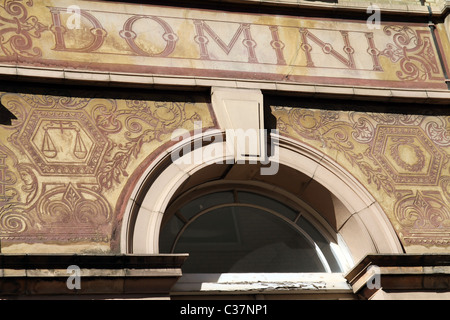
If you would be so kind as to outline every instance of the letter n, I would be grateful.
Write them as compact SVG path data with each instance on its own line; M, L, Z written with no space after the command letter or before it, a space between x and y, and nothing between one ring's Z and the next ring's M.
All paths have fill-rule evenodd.
M355 50L351 46L349 41L348 32L346 31L340 31L342 37L344 42L344 46L343 48L344 52L347 56L347 59L341 54L334 49L330 43L325 43L319 38L306 28L300 28L299 30L301 37L302 44L301 45L302 50L305 51L307 62L307 66L314 67L311 54L312 48L309 43L308 39L320 46L324 54L329 54L346 66L351 69L355 69L355 63L353 55Z

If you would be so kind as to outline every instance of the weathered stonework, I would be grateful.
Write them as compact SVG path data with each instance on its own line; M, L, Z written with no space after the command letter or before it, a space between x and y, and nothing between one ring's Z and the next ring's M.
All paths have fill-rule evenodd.
M450 243L450 194L449 190L450 180L449 172L450 166L450 137L448 133L450 128L450 117L411 113L407 114L374 112L347 111L328 109L301 108L301 103L272 105L272 113L277 119L277 125L281 134L292 137L317 149L343 166L365 185L387 214L407 252L412 252L424 250L431 252L435 251L440 252L448 250Z
M444 69L448 69L448 54L450 47L449 18L436 26L435 36L440 47L439 52L427 23L381 22L380 28L369 28L364 21L250 13L244 14L209 10L115 3L55 0L45 3L33 1L3 0L0 4L0 61L7 71L17 66L17 71L40 77L48 75L64 79L118 81L125 75L140 83L151 80L159 75L181 77L189 84L199 85L201 81L190 82L189 78L238 80L273 81L279 89L285 84L340 85L354 91L359 87L413 89L428 96L447 93ZM195 121L202 121L204 128L216 126L206 100L184 95L167 99L161 96L106 98L73 93L61 94L5 91L1 93L1 103L18 117L11 126L0 126L0 233L3 251L26 241L52 241L71 240L81 252L94 240L102 250L108 250L115 224L123 212L123 204L118 205L127 179L141 169L140 165L166 148L173 130L180 128L192 129ZM411 251L417 245L443 250L450 242L448 175L448 120L446 116L324 111L312 108L300 109L273 105L280 132L318 149L351 171L371 192L387 213L406 247ZM427 16L428 9L419 1L399 1L380 1L381 10L396 10ZM365 6L368 2L340 1L336 3L295 1L299 5L319 5L339 8ZM437 15L446 10L444 1L427 1ZM170 84L180 84L175 80L165 80Z
M0 126L0 236L2 243L2 252L8 252L8 247L12 250L39 252L43 250L30 244L43 242L60 244L58 251L79 252L108 250L114 229L120 216L117 209L121 204L120 194L129 177L147 159L155 155L162 146L172 144L171 133L178 128L193 130L195 121L201 121L206 128L215 126L207 100L201 97L181 95L149 95L115 98L98 98L85 92L75 96L6 92L0 92L0 102L18 117L10 126ZM22 242L31 246L16 247ZM83 244L92 244L83 249ZM51 246L53 251L59 246Z
M16 65L58 70L58 77L70 77L70 70L81 70L102 72L105 80L111 79L110 73L132 73L144 75L170 75L196 77L263 80L291 83L340 84L351 86L429 89L447 89L436 47L426 23L397 23L381 21L379 28L369 28L365 21L337 20L261 14L242 14L229 12L225 15L211 10L187 9L147 5L137 6L126 4L116 4L112 7L105 2L54 0L47 3L4 0L0 7L2 22L0 26L1 43L0 50L0 63L7 65ZM440 31L436 35L441 42L448 42L444 34Z

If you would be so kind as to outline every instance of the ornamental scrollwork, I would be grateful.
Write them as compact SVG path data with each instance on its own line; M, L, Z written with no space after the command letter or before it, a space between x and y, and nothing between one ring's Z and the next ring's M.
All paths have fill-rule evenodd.
M399 64L400 70L396 72L396 76L400 79L406 81L426 81L431 79L440 72L436 58L435 52L430 37L425 35L426 31L416 31L408 26L394 26L385 26L383 30L385 34L392 37L394 43L388 43L383 51L380 52L380 55L389 58L391 62Z
M407 136L405 137L393 137L392 139L393 143L390 147L390 154L396 163L402 168L410 172L417 172L423 169L425 165L425 155L421 149L418 145L414 144L414 138ZM402 154L401 149L402 145L412 149L416 158L413 164L407 162L402 158Z
M26 208L27 203L31 202L35 195L34 189L36 188L34 175L31 171L29 174L29 180L24 171L26 170L26 164L22 165L18 163L18 160L14 153L8 148L6 146L0 145L0 236L7 236L12 234L25 232L29 227L31 222L28 217L24 209ZM11 160L13 166L18 167L19 174L21 179L24 183L21 189L26 196L25 202L21 197L21 193L17 188L17 183L20 181L16 174L8 164L8 160Z
M425 130L427 134L433 142L442 147L446 147L450 146L450 117L446 116L445 118L441 117L428 122L425 127Z
M103 225L111 219L112 210L105 198L89 189L75 186L70 183L66 186L52 189L43 195L37 205L37 214L41 223L45 225L64 224L66 227L71 225L75 226L90 225L98 226Z
M360 117L354 124L341 118L343 114L335 111L315 110L300 108L293 108L273 107L274 115L278 116L277 121L277 125L281 133L288 135L298 135L307 141L315 141L320 143L322 148L328 151L332 150L336 151L340 154L349 162L352 167L357 167L366 178L368 184L375 184L377 190L382 189L389 196L393 195L395 188L393 182L376 163L372 158L369 152L370 148L366 148L366 151L362 152L355 148L355 144L366 143L372 140L375 129L367 118ZM288 117L283 116L284 112Z
M123 134L126 142L116 143L110 140L110 148L107 152L97 178L98 180L98 191L111 189L116 184L121 183L121 177L128 177L127 167L132 158L137 159L142 149L143 145L156 141L161 142L169 138L173 131L178 128L188 125L190 123L192 127L194 122L202 120L197 113L187 117L186 110L190 102L166 101L158 101L126 100L127 109L118 110L116 102L112 101L96 105L93 110L92 117L96 122L97 127L107 135L119 132L124 128L125 130Z
M0 126L0 237L11 239L87 239L103 241L110 236L110 230L115 211L116 194L126 182L126 178L155 150L170 140L172 132L178 128L194 129L194 122L205 120L208 125L213 125L209 117L203 119L199 114L210 114L204 99L177 97L171 100L166 97L142 96L142 100L129 100L121 98L93 97L89 94L71 95L60 91L57 95L27 94L6 92L0 94L2 104L17 116L10 126Z
M41 33L49 29L39 21L36 16L29 16L27 7L31 7L33 4L33 0L27 0L24 5L23 0L5 0L1 6L0 4L0 48L4 55L8 57L19 57L34 58L43 56L40 48L34 46L33 39L38 39L41 37Z
M408 228L410 233L415 233L425 232L435 228L446 229L450 228L450 210L446 202L438 192L433 192L417 191L415 194L411 193L399 199L394 208L394 212L400 224L404 227Z

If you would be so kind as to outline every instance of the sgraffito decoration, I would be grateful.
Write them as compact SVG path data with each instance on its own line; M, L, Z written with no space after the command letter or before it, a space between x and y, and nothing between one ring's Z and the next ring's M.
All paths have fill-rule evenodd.
M10 126L0 126L0 237L3 247L9 242L63 241L71 240L67 243L80 241L109 242L117 214L116 209L119 194L134 170L159 147L171 141L171 133L177 128L194 129L194 122L200 121L206 126L214 126L207 101L200 96L148 95L130 98L101 98L80 96L0 92L1 103L17 117Z
M28 58L42 57L42 50L37 46L36 39L40 38L42 33L48 28L41 23L37 17L28 13L28 8L34 5L32 0L24 1L4 0L2 5L0 4L0 50L5 56L17 58L19 57Z
M277 125L281 134L294 138L314 147L333 159L351 172L371 193L387 214L405 246L416 245L446 247L450 244L450 117L420 114L402 114L299 108L283 106L272 106L272 113L277 119Z
M385 34L392 37L392 43L388 43L380 55L388 57L391 61L400 65L400 70L395 73L399 79L407 81L415 81L413 80L425 81L429 79L434 79L434 76L439 72L439 68L437 58L433 50L433 47L429 33L423 30L415 31L410 27L393 25L395 26L387 26L383 29Z
M382 21L379 29L369 29L365 21L227 12L189 8L180 8L141 4L109 3L102 1L56 0L50 1L0 0L0 63L8 65L31 66L44 69L49 68L54 72L66 70L85 72L138 74L145 77L156 75L211 78L248 79L284 82L297 82L314 84L396 88L447 89L444 74L433 37L427 23L399 23ZM437 28L436 37L444 48L449 46L446 35ZM445 55L446 50L440 50L444 62L449 60Z

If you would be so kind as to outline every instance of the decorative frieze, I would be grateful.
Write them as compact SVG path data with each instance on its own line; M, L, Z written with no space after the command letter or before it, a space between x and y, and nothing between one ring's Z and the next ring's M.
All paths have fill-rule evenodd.
M77 96L61 92L57 95L3 92L0 95L1 103L18 117L11 126L0 126L0 238L9 241L87 241L108 243L117 219L120 202L118 198L133 172L160 147L175 143L170 140L174 129L194 130L194 122L199 121L208 127L215 127L207 100L199 96L169 95L118 96L107 98L97 98L90 92L78 92Z
M277 106L272 106L272 113L277 119L277 126L281 134L292 137L317 149L344 167L365 185L387 214L406 250L415 245L444 249L450 245L450 199L449 190L450 178L448 174L450 159L448 133L449 124L448 117L413 113L405 114L301 108L297 104L281 103Z
M4 0L0 7L1 16L0 33L1 37L0 63L45 68L154 75L170 75L238 79L255 79L282 82L296 82L322 84L343 84L351 86L366 86L431 89L446 89L445 79L436 46L427 24L409 23L380 22L379 28L374 28L361 20L326 19L246 13L242 14L207 10L166 7L149 5L109 4L104 2L55 0L48 7L39 2L25 2L14 0ZM448 41L444 34L437 31L436 36L444 47Z

